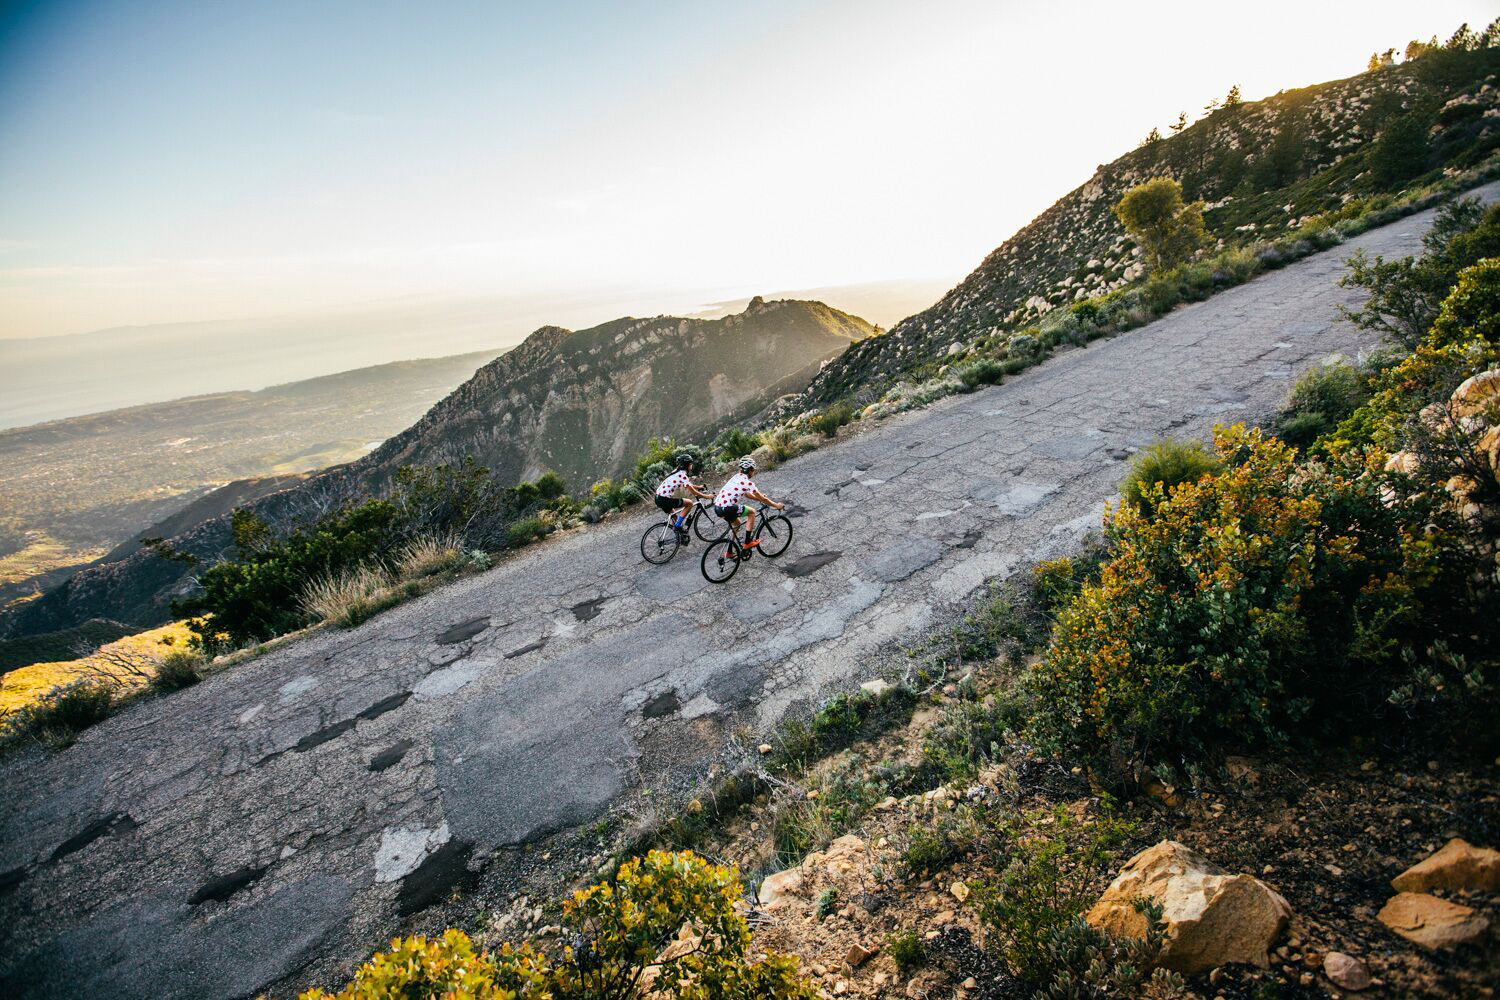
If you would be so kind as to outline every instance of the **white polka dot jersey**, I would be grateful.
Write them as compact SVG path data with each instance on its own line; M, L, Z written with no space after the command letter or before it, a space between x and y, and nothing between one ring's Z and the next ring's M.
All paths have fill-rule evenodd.
M662 481L656 490L656 495L663 497L672 497L678 490L686 487L690 481L687 472L683 470L678 470Z
M716 496L714 502L715 506L723 507L742 504L745 497L749 492L757 490L751 479L743 473L737 473L725 483Z

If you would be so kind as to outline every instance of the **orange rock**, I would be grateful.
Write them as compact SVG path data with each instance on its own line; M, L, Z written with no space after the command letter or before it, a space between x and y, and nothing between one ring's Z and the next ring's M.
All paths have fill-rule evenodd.
M1402 892L1390 899L1376 916L1381 922L1400 936L1430 950L1449 948L1477 939L1488 931L1488 921L1470 908L1445 901L1424 893Z
M1500 851L1487 848L1476 848L1462 839L1454 838L1430 856L1393 879L1391 885L1399 892L1423 892L1435 889L1482 891L1490 892L1500 890Z

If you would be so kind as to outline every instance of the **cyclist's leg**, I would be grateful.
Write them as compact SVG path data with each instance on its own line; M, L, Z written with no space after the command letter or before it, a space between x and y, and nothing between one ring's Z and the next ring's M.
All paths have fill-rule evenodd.
M756 515L755 511L747 507L742 508L747 522L745 534L745 541L746 547L753 547L759 544L754 538L754 532Z

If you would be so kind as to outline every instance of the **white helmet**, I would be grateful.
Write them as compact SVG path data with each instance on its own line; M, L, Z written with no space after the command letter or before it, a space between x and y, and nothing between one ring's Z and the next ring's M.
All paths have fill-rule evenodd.
M747 456L739 461L738 466L741 472L748 473L755 471L757 467L753 458Z

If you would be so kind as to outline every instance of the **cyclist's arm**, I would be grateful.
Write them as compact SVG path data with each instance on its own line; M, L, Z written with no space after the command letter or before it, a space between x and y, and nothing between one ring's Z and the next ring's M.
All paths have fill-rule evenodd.
M784 509L784 505L776 502L757 490L752 490L747 493L749 498L757 502L766 504L779 510Z
M708 500L712 498L711 494L703 491L699 487L689 481L685 487L694 495L700 499Z

